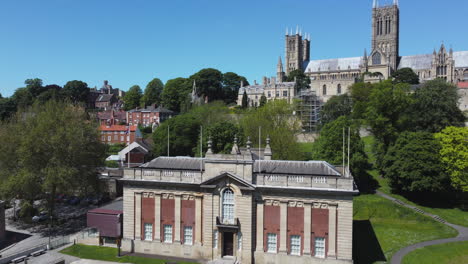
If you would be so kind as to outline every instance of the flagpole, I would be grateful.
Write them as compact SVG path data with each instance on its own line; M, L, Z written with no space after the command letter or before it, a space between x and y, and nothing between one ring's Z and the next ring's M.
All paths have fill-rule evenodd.
M343 170L343 175L345 175L345 127L343 127L343 131L342 134L343 138L342 142L343 144L342 150L342 154Z
M203 152L202 148L203 144L203 126L200 126L200 133L201 131L200 136L200 171L202 174L203 166L203 159L202 161L203 156Z
M168 124L167 137L167 155L169 158L170 154L170 145L169 147L170 141L170 136L169 132L170 134L169 130L170 126Z
M348 127L348 176L349 178L350 168L350 127Z
M258 164L260 165L258 165L259 173L261 173L261 167L260 163L261 155L261 126L259 126L259 147L258 152L259 160Z

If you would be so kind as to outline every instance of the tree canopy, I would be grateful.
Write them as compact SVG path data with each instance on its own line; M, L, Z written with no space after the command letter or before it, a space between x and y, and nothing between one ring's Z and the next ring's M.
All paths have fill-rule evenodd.
M156 78L153 79L153 80L148 83L141 98L141 106L144 107L150 105L155 104L159 105L161 102L161 96L164 86L164 85L160 79Z
M184 78L179 77L174 79L168 80L162 92L161 98L161 104L165 107L173 111L177 112L181 112L181 107L186 101L189 96L192 89L192 84L190 79Z
M124 109L127 111L135 108L139 106L142 95L142 91L140 87L141 86L135 85L131 87L130 87L129 91L126 93L123 99L124 103Z
M468 128L464 127L447 127L439 133L435 134L435 138L437 139L441 146L439 153L443 164L447 173L448 173L451 179L452 186L458 190L468 192Z
M393 80L394 78L394 83L400 83L415 84L419 84L419 78L417 74L410 68L403 68L399 69L392 74Z
M344 95L333 96L324 104L322 109L320 113L321 113L321 120L322 126L326 124L333 121L342 116L350 116L352 111L352 104L351 97L346 94L342 94Z
M298 91L309 88L310 84L310 79L309 77L305 75L303 71L298 69L290 72L286 79L289 83L290 82L296 81L296 88Z
M88 98L90 91L89 87L88 87L87 83L78 80L74 80L66 83L63 88L62 93L66 99L67 99L74 103L82 102L86 102Z

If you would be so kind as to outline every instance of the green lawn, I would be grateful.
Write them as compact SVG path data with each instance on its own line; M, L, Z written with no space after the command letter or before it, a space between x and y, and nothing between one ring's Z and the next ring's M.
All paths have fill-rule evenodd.
M117 248L104 247L92 246L78 244L69 247L60 251L61 253L78 257L78 258L98 260L118 262L123 263L146 264L163 264L167 262L167 260L163 260L157 259L140 257L132 256L125 256L117 259ZM196 264L193 262L176 262L182 264Z
M394 197L407 203L417 207L429 213L437 215L441 217L447 221L451 223L468 227L468 211L464 211L459 208L452 206L448 205L444 205L444 208L433 206L424 206L409 200L405 197L400 195L391 193L391 190L387 181L387 180L379 176L378 170L372 170L368 172L378 181L380 186L378 189L379 190ZM374 141L373 136L369 136L363 138L365 145L365 150L369 158L369 160L372 164L375 160L375 157L372 152L371 147Z
M423 263L428 264L432 263L443 264L451 264L468 263L468 242L454 242L445 244L430 246L418 249L412 252L405 256L403 260L403 264L410 264Z
M417 213L407 208L400 206L377 195L361 195L354 198L354 253L353 251L355 263L376 263L389 261L394 253L403 247L420 242L429 240L452 237L458 235L455 230L432 219Z

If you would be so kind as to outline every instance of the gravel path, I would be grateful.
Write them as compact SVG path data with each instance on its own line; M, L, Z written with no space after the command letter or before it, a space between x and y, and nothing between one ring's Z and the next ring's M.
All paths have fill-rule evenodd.
M431 214L424 211L414 206L410 205L390 196L379 191L376 191L376 194L382 197L392 201L400 205L411 209L417 212L431 217L435 220L451 227L457 230L458 234L456 237L452 238L443 239L426 241L411 245L401 249L393 255L391 260L391 264L400 264L404 256L414 250L424 247L432 245L442 244L452 242L457 242L468 241L468 228L466 227L456 225L449 223L443 219L436 215Z

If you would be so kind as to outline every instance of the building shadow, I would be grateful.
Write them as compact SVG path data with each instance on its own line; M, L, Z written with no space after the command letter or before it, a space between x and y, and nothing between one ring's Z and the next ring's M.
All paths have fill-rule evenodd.
M11 245L19 242L32 236L27 234L17 232L9 231L7 229L5 239L4 241L0 241L0 250L10 246Z
M359 264L366 264L373 263L379 261L387 261L371 224L369 220L353 220L353 257L354 263Z

